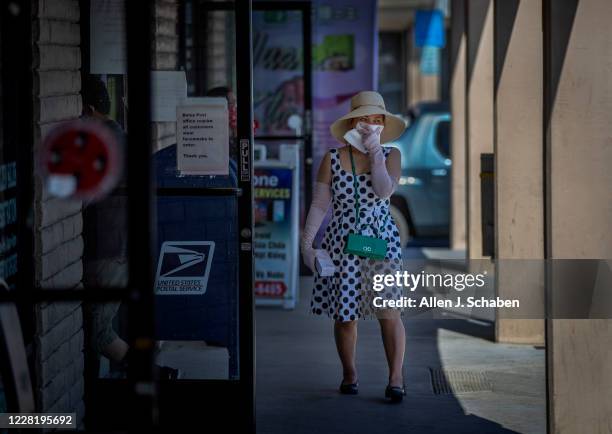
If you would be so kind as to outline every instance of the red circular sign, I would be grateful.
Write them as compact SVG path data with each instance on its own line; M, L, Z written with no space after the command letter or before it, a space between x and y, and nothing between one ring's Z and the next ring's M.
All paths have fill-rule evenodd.
M47 186L51 193L63 197L72 197L91 200L99 198L108 193L116 184L120 176L122 163L119 150L119 145L112 131L100 121L91 121L79 120L65 123L53 130L44 140L41 167L47 180Z

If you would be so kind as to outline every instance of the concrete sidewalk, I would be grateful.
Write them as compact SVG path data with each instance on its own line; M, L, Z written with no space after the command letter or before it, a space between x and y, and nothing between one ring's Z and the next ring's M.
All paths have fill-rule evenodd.
M300 303L294 312L261 307L256 310L257 342L257 431L262 434L283 433L299 434L326 433L334 434L385 433L546 433L545 392L545 352L530 346L492 343L493 323L453 319L443 320L409 319L405 321L407 333L407 348L405 364L406 396L403 403L396 405L386 403L383 398L387 377L386 363L377 321L360 321L359 328L357 363L361 392L356 396L342 396L336 391L341 379L341 370L334 344L332 321L326 317L311 316L308 311L312 278L302 278ZM489 390L441 395L433 394L429 369L441 368L486 376Z

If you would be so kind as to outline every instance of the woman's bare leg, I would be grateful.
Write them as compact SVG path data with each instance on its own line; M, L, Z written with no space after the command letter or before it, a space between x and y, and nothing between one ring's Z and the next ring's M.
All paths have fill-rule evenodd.
M405 329L398 310L385 313L384 318L379 318L383 343L389 368L389 385L394 386L402 387L403 383L403 376L402 371L405 348Z
M346 322L334 321L334 335L337 349L343 368L343 384L349 384L357 382L357 373L355 363L355 357L357 337L357 321L350 321Z

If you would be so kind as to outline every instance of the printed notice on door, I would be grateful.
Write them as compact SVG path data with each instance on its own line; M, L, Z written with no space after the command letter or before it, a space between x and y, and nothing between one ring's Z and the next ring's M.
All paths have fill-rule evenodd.
M183 175L229 175L229 147L228 114L227 103L221 106L217 104L209 105L194 105L177 107L177 169Z

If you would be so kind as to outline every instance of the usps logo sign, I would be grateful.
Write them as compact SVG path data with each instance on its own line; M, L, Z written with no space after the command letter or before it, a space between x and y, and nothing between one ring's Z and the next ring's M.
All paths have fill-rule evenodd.
M154 292L158 295L201 295L205 293L214 251L215 243L211 241L166 241L162 245L158 261Z

